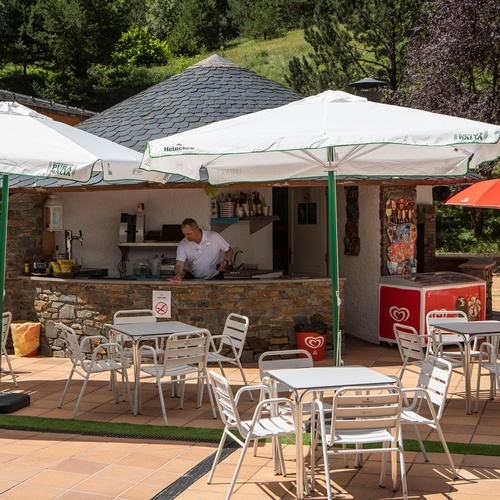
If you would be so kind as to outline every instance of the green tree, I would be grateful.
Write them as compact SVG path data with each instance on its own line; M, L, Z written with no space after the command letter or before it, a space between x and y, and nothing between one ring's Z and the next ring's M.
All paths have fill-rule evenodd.
M166 40L170 35L178 20L178 12L180 0L148 0L147 3L146 18L147 26L152 36L160 40Z
M168 41L171 52L175 55L184 56L193 56L205 50L219 49L222 41L220 12L216 0L184 0L179 4L178 21L173 29Z
M45 61L48 66L57 71L69 71L78 78L83 79L87 78L89 69L94 64L109 64L114 47L122 32L127 31L136 10L137 0L38 0L36 6L36 14L40 16L42 29L35 35L36 39L50 54L50 58Z
M360 78L368 76L386 81L393 90L397 89L402 76L405 53L409 37L419 16L422 0L366 0L362 2L352 2L352 0L319 0L314 11L313 23L305 26L304 33L306 41L311 44L313 51L309 56L301 59L295 57L291 60L286 80L289 85L301 93L310 94L333 88L348 88L349 83Z
M41 55L40 47L36 44L33 38L33 33L35 24L34 19L36 19L32 14L35 0L6 0L0 3L0 48L0 62L18 64L22 65L23 69L23 74L27 75L27 68L29 64L33 64Z
M500 123L500 3L496 0L462 0L458 2L450 0L435 0L426 2L420 28L411 41L404 81L399 93L399 102L408 106L493 123Z
M166 42L162 42L152 37L146 28L135 27L123 34L117 42L113 54L113 60L119 64L130 64L138 66L153 66L167 63L168 59L168 46Z
M284 14L286 11L284 0L229 0L230 14L233 23L237 28L240 36L256 39L269 39L276 38L283 35L286 30L286 19Z

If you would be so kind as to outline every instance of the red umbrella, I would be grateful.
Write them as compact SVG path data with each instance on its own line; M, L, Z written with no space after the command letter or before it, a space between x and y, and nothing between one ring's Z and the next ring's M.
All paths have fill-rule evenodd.
M448 205L454 205L479 208L493 208L500 209L500 179L491 179L476 183L464 189L453 195L443 202Z

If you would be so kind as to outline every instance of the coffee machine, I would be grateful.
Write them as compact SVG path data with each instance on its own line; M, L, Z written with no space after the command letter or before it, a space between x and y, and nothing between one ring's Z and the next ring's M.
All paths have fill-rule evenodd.
M142 243L144 242L145 228L145 212L141 212L136 214L121 213L119 232L119 243L131 242Z

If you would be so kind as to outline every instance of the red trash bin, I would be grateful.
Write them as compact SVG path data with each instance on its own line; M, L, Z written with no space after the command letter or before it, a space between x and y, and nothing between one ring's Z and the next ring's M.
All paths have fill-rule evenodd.
M297 345L298 348L306 350L311 354L313 361L319 361L325 359L325 352L327 328L326 323L313 323L309 324L299 324L295 325L295 329ZM299 357L305 357L305 355L299 355Z

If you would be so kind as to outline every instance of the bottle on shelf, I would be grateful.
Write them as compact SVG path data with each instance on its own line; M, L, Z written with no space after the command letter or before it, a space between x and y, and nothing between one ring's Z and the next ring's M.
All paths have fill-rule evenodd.
M264 195L262 195L262 215L264 216L268 216L269 214L269 208L266 203Z
M30 271L30 264L28 255L25 255L24 260L24 273L25 275L29 275Z
M255 192L254 195L255 215L257 216L261 216L262 214L262 203L260 199L259 194L258 192Z
M253 217L254 216L256 215L256 211L254 199L255 192L252 192L252 193L248 198L249 212L249 216Z

